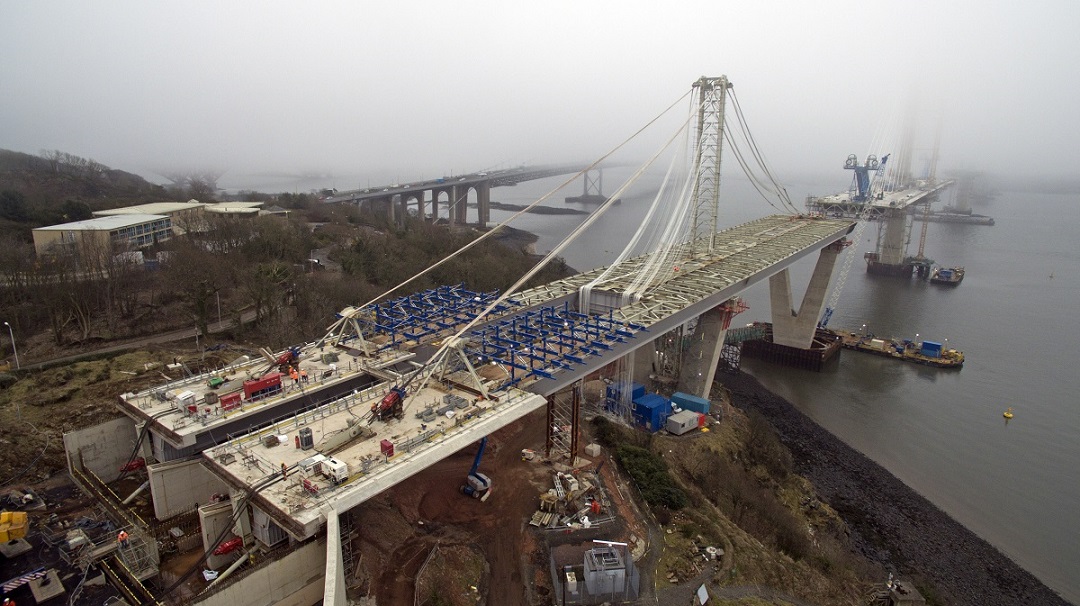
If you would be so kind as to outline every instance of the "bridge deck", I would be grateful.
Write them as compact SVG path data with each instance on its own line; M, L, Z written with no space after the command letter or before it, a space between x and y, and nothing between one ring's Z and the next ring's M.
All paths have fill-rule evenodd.
M332 456L349 466L349 479L337 487L313 470L301 471L301 462L317 452L293 447L301 428L311 428L315 444L359 421L386 393L391 383L383 383L320 408L288 418L268 428L203 452L206 463L238 491L266 483L266 487L252 497L255 503L298 540L314 535L325 521L324 506L343 512L488 434L546 405L546 397L671 329L839 239L855 227L852 221L774 215L717 233L713 252L692 257L685 247L673 256L667 280L636 302L613 311L616 318L648 329L600 355L592 355L571 370L549 369L555 378L531 379L484 400L457 389L452 392L434 383L408 398L405 419L371 424L376 436L356 441ZM525 292L516 297L526 309L574 298L579 288L602 274L601 268ZM632 260L601 287L609 292L620 289L647 260L643 257ZM442 406L448 393L461 397L452 417L442 413L424 422L416 413L431 405ZM395 455L387 458L380 449L383 439L394 443ZM290 468L288 478L281 478L281 463ZM319 488L317 494L303 482L304 478ZM282 445L270 436L284 436Z
M855 227L853 221L775 215L737 226L716 234L713 252L692 258L686 246L672 257L669 278L637 301L614 310L614 319L647 327L653 338L684 323L757 283L789 267L797 261L840 239ZM554 393L614 359L648 343L651 338L640 336L613 349L604 356L588 360L582 367L560 374L553 379L543 379L528 387L530 391L545 394ZM598 278L606 268L597 269L527 291L516 297L523 305L532 306L574 295L584 285ZM608 278L595 289L618 291L627 285L648 259L643 256L624 264L616 276Z
M874 213L879 214L891 209L905 209L913 205L925 202L928 197L943 190L952 184L952 181L944 181L932 186L907 189L884 193L880 199L873 199L867 202L853 202L850 193L843 193L820 197L811 198L808 204L809 210L829 214L842 213L846 216L856 214L867 207L871 208Z
M544 397L515 389L493 394L492 399L484 400L460 390L449 391L440 385L430 385L409 398L404 418L369 423L361 419L387 392L387 383L341 400L320 410L312 411L215 448L203 452L204 462L234 488L245 492L252 486L267 485L252 496L252 501L298 541L313 536L326 521L324 507L331 507L340 512L346 511L485 436L547 405ZM295 448L300 428L311 429L315 447L325 438L346 430L356 422L374 431L374 436L356 440L329 456L348 465L348 480L334 484L314 466L304 461L317 454L318 450ZM453 414L441 413L426 421L418 414L429 406L450 409ZM382 450L383 440L393 444L393 454L388 456ZM448 405L444 399L449 393L461 399ZM281 464L289 469L287 477L282 477ZM461 469L462 483L469 470Z

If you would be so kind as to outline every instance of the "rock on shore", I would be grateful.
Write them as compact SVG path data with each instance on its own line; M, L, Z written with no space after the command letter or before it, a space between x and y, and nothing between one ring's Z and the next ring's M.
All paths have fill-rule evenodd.
M745 411L756 408L773 424L783 443L792 451L796 472L808 478L814 485L821 499L829 503L841 514L851 530L855 548L868 558L923 586L931 586L930 594L940 603L975 606L1056 605L1066 606L1070 604L991 545L957 522L882 467L819 426L784 399L768 391L752 376L738 372L717 377L731 391L733 404Z

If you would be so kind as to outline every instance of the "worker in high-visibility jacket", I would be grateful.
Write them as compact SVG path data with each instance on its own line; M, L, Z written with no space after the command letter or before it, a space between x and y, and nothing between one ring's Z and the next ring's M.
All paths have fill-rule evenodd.
M117 536L117 540L121 547L125 548L129 546L128 540L130 536L122 529Z

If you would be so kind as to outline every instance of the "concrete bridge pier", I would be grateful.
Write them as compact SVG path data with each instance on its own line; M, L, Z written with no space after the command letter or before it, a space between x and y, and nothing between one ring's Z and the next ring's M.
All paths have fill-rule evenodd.
M439 215L439 210L440 198L443 194L447 195L449 200L450 193L448 189L442 188L436 188L431 190L432 195L431 208L431 212L432 222L437 222Z
M478 227L485 228L490 221L490 203L491 181L483 181L476 184L475 189L477 195L478 209Z
M449 216L449 225L465 225L467 221L467 203L469 187L454 185L450 191Z
M809 349L813 343L817 324L823 310L831 276L837 258L843 246L838 244L822 249L798 311L793 308L789 269L785 269L769 278L773 340L775 344L802 349Z
M881 240L879 262L886 265L901 265L905 262L908 216L904 211L893 209L883 217L884 225L884 233Z
M707 311L700 316L689 344L683 355L678 382L678 391L708 399L715 376L728 326L732 315L726 306L718 306Z
M326 510L326 557L323 598L322 603L327 606L344 606L348 604L345 578L344 561L341 540L341 532L339 516L336 510L331 507Z

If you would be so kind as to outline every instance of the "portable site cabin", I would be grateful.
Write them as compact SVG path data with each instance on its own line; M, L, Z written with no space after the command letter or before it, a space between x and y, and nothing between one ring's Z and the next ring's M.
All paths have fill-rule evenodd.
M634 400L633 414L636 422L651 432L655 432L665 427L666 420L671 410L670 402L662 396L655 394L646 394Z
M668 432L677 435L682 435L702 426L706 417L703 414L688 410L685 410L668 417L665 428Z
M605 395L608 399L616 401L620 399L623 389L629 389L629 399L633 401L645 396L646 392L644 385L637 383L612 383L606 387L606 391Z

